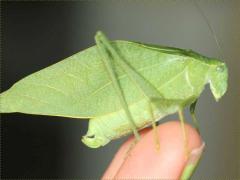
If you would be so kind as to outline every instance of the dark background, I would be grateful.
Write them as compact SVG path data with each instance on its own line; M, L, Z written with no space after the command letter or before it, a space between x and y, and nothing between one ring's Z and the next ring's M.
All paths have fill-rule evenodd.
M200 1L200 5L204 11L215 31L222 47L220 54L206 22L194 5L189 1L126 1L89 1L67 2L1 2L1 25L2 34L1 38L2 48L1 73L1 91L7 90L14 83L24 77L88 47L94 45L94 35L97 30L103 30L111 39L123 39L190 49L197 51L208 56L217 57L221 56L228 65L230 74L228 92L219 103L215 102L208 88L203 92L197 110L197 115L201 125L202 136L207 145L205 154L195 175L195 179L218 179L224 177L229 179L240 178L239 165L240 155L239 104L240 100L239 95L239 74L240 28L239 24L240 14L240 8L239 1ZM36 178L99 178L102 174L113 157L123 139L112 142L103 148L91 149L84 146L80 140L87 130L87 121L67 118L13 114L2 114L1 123L2 178L25 178L29 179ZM175 115L164 119L176 119Z

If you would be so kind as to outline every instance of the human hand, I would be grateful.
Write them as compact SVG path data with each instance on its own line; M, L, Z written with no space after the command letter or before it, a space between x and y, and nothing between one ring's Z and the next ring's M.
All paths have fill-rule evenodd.
M130 137L120 148L101 179L169 179L185 179L189 177L196 165L201 155L204 148L204 144L201 139L200 135L198 133L194 128L187 124L185 128L187 133L188 141L188 149L190 152L189 156L186 155L184 145L182 129L179 121L173 121L165 123L158 126L157 129L160 144L160 148L158 151L156 147L156 143L154 140L154 133L152 128L148 128L141 131L141 140L135 145L130 148L132 143L133 145L134 137Z

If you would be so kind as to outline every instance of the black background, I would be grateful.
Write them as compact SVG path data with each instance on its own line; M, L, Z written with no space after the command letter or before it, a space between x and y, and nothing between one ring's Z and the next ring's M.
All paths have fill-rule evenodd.
M96 175L91 173L92 166L99 162L101 164L98 160L97 154L91 155L95 151L88 148L83 145L80 140L82 135L86 132L87 126L87 121L57 117L43 116L35 116L13 113L15 114L2 114L2 178L55 178L59 177L64 178L75 177L79 178L88 177L96 177ZM71 24L71 12L77 3L57 2L9 2L7 3L2 3L2 59L2 91L7 90L14 83L24 77L38 70L48 66L79 51L89 46L94 43L93 39L94 31L91 37L86 37L86 33L82 33L81 42L77 47L68 46L69 42L73 38L74 24ZM100 166L95 172L100 176L111 158L104 158L106 163ZM86 10L87 4L83 3L78 8L80 12ZM92 161L88 161L89 155L96 159L95 163ZM117 148L111 150L113 153ZM83 41L88 38L90 41ZM82 17L82 19L87 20L87 18ZM100 149L98 152L105 151Z

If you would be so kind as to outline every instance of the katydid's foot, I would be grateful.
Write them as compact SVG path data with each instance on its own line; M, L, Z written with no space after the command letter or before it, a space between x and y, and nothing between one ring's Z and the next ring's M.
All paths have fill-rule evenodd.
M158 152L160 151L160 142L157 130L157 127L155 122L153 122L152 127L153 125L154 137L155 147Z

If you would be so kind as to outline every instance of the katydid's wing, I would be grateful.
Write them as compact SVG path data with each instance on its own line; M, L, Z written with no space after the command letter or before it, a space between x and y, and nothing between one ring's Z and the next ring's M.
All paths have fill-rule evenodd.
M0 113L20 112L24 113L46 115L71 117L76 118L94 118L109 115L122 110L122 107L118 100L111 82L98 53L96 45L83 51L73 55L55 64L28 76L14 84L11 88L0 95ZM206 79L203 75L207 70L206 65L198 61L192 61L193 57L187 56L183 56L162 52L151 47L147 48L141 44L124 41L115 41L112 44L126 61L126 63L158 90L165 99L185 99L194 94L198 95L202 90ZM136 108L138 104L144 97L142 91L138 89L122 68L117 63L113 62L116 73L126 99L130 108L133 106ZM188 72L187 77L185 72Z

